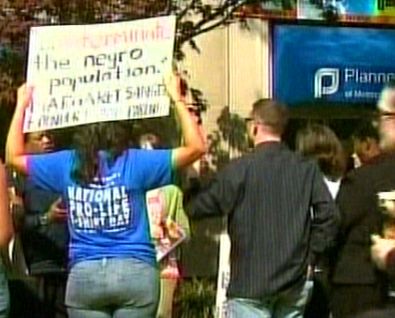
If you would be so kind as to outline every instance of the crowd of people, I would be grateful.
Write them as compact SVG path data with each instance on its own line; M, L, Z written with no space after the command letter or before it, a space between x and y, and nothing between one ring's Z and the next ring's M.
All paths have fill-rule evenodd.
M288 125L289 113L286 105L271 99L260 99L255 102L246 121L246 133L254 145L253 150L230 163L218 172L208 184L195 186L184 203L183 191L188 191L177 186L175 177L178 170L188 168L205 154L207 146L198 121L189 111L179 76L172 75L165 84L181 126L183 145L174 149L165 148L156 134L140 135L138 147L130 147L130 135L123 122L103 122L80 126L75 131L71 148L57 151L51 132L23 133L24 113L31 101L32 88L22 84L17 93L17 102L6 141L6 166L0 165L0 245L5 251L0 269L0 317L69 317L73 318L172 317L173 296L180 279L178 248L167 249L173 238L176 245L190 237L189 218L227 216L231 244L230 265L230 281L227 292L227 314L229 318L287 317L393 317L392 301L395 266L395 209L386 209L379 199L379 193L395 191L395 87L389 85L383 89L378 105L378 116L374 124L368 119L353 133L353 168L347 166L347 155L343 144L329 126L313 123L298 131L293 151L281 139ZM10 275L21 275L29 278L29 286L7 283L6 271ZM25 306L12 306L23 297Z

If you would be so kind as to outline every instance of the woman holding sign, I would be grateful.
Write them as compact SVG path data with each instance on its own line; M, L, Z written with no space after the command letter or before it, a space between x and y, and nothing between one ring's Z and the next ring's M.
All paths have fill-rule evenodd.
M66 304L70 318L105 318L109 317L126 318L155 317L159 293L159 277L156 265L156 254L150 236L145 196L147 190L172 183L175 169L187 166L199 158L205 151L204 143L199 134L197 125L190 116L186 106L180 99L179 78L171 75L166 84L168 93L174 102L176 112L179 118L184 139L186 145L172 150L140 150L127 148L128 137L120 123L113 122L84 125L76 136L74 149L39 155L27 155L24 146L22 129L25 109L31 101L31 89L25 86L19 88L16 108L8 135L6 149L8 163L29 176L32 182L45 189L62 192L67 207L70 236L69 256L70 260L70 270L66 293Z

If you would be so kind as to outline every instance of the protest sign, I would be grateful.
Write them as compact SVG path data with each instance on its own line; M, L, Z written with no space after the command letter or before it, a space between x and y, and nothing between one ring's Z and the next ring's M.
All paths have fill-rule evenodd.
M231 243L226 224L225 223L225 228L221 234L220 237L219 265L218 269L217 286L216 301L215 308L215 318L225 318L229 317L229 314L227 304L227 297L226 295L229 284L230 276L230 255Z
M188 222L184 211L182 208L182 193L180 189L172 184L164 187L148 191L146 195L147 210L150 226L151 237L155 245L158 262L162 261L173 253L178 246L187 239L187 235L185 222Z
M165 116L169 114L169 101L163 83L163 77L171 71L175 28L175 16L168 16L135 21L101 24L33 27L30 34L27 79L27 83L34 86L33 103L26 111L24 126L24 132L44 130L78 125L95 122Z

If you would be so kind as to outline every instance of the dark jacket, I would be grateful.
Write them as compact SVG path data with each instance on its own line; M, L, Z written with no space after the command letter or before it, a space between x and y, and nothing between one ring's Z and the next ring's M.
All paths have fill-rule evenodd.
M46 213L54 201L58 199L60 195L56 193L45 191L36 187L29 182L27 178L17 175L13 180L17 194L23 198L24 210L20 222L20 236L27 265L29 270L32 275L50 273L64 272L67 267L67 258L68 236L67 224L56 223L48 224L41 224L40 217Z
M332 282L336 284L380 284L385 282L383 275L376 267L372 260L370 255L371 239L371 234L381 234L383 229L384 215L378 203L378 192L394 190L395 186L395 154L382 154L367 164L350 172L343 180L337 197L337 201L340 211L342 220L339 235L339 244L337 253L334 257L333 273Z
M327 248L334 244L334 239L337 233L337 210L316 163L290 151L286 146L278 142L260 144L255 151L233 162L218 174L208 190L197 196L188 212L193 217L200 217L218 215L228 215L228 226L231 243L231 275L228 296L259 299L268 296L272 296L300 282L305 278L310 255L323 253ZM314 220L311 216L311 208L315 212Z

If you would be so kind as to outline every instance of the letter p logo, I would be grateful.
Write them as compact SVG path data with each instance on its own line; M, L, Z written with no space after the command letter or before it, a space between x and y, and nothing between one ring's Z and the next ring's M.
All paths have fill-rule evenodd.
M329 95L333 94L337 92L339 88L339 80L340 74L339 69L335 68L321 68L316 71L314 78L314 98L320 98L324 95Z

